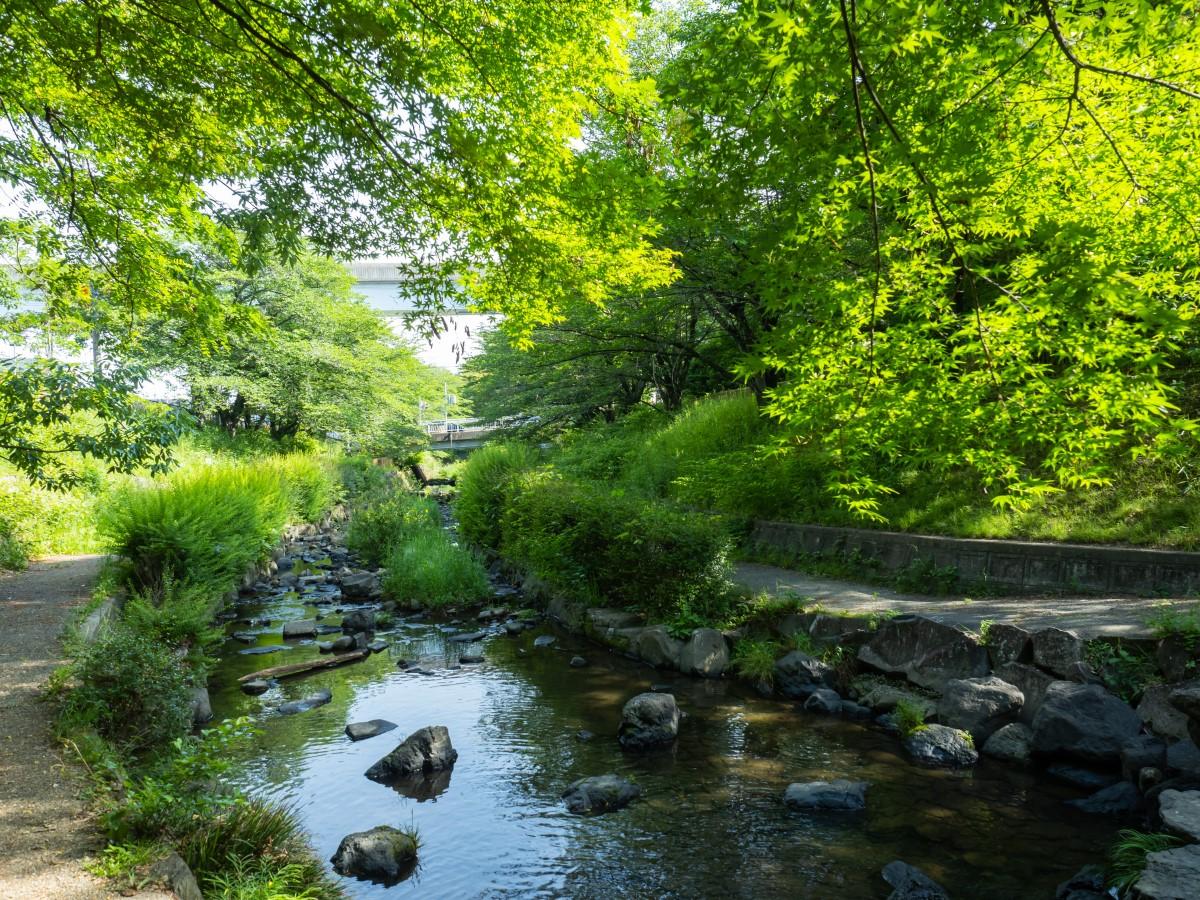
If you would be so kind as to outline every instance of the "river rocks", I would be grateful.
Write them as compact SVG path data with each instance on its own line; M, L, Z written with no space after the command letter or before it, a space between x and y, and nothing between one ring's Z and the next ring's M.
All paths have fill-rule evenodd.
M270 687L270 683L262 679L254 679L241 683L240 687L243 692L249 695L259 695L266 692Z
M377 576L371 573L361 572L341 577L340 585L343 598L349 601L364 601L379 593L379 580Z
M555 635L539 635L533 642L533 647L541 649L551 647L556 643L557 639Z
M190 705L193 723L198 725L206 723L212 720L213 714L209 695L206 687L201 685L191 688Z
M417 844L413 835L389 826L378 826L367 831L350 834L343 838L331 860L334 870L342 875L382 883L386 885L394 884L411 874L414 867L417 853Z
M1170 702L1169 697L1173 689L1170 685L1159 684L1149 686L1145 689L1136 711L1144 723L1157 734L1164 737L1180 740L1188 738L1188 717Z
M1200 790L1183 791L1168 789L1159 793L1159 812L1163 825L1169 830L1179 834L1192 841L1200 841Z
M1064 678L1069 677L1075 669L1077 663L1083 661L1084 649L1084 641L1072 632L1057 628L1045 628L1033 634L1032 639L1033 660L1036 665Z
M385 640L377 639L366 644L366 649L373 653L378 653L386 650L389 645Z
M471 643L480 641L488 636L488 632L484 631L474 631L474 632L455 634L450 636L447 640L452 643Z
M1023 703L1024 696L1018 688L994 676L965 679L954 679L946 682L942 698L938 704L938 720L949 726L970 732L975 740L982 743L1017 713Z
M1184 739L1170 745L1167 750L1167 769L1187 775L1200 777L1200 748L1190 739Z
M678 669L683 646L682 642L670 636L665 626L659 625L638 630L638 634L630 641L629 650L634 656L655 667L662 668Z
M805 701L802 708L806 711L830 715L838 715L842 710L843 703L839 693L829 688L817 688Z
M345 635L351 635L361 632L374 631L376 626L376 615L374 610L366 609L360 609L344 613L341 623L341 628Z
M558 620L569 630L573 632L582 630L588 610L587 604L572 600L557 594L550 597L547 607L547 612L550 617ZM527 590L529 585L527 581Z
M987 650L979 645L973 637L956 628L917 615L900 615L882 624L873 638L858 650L858 661L882 672L902 674L912 683L940 692L947 680L976 677L988 674L989 668Z
M569 812L579 815L596 815L620 809L626 806L633 800L640 796L642 792L640 787L614 774L608 774L580 779L571 784L561 796Z
M1141 721L1132 708L1097 685L1083 685L1070 682L1056 682L1050 686L1032 725L1034 733L1033 750L1035 754L1051 756L1066 756L1092 763L1111 764L1118 762L1124 742L1140 733Z
M988 629L986 646L993 669L1009 662L1023 662L1031 658L1031 633L1022 628L1008 623L992 623Z
M282 634L285 639L292 638L314 637L317 633L317 623L313 620L299 620L286 623L283 625Z
M647 750L667 745L674 741L678 734L680 714L674 698L670 693L639 693L624 705L618 736L620 744L627 750Z
M572 657L569 663L570 667L575 668L582 668L587 667L588 663L587 659L577 655Z
M504 623L504 628L507 634L511 636L516 636L522 633L526 630L526 623L519 620L509 620Z
M974 765L979 758L968 733L944 725L933 724L920 727L903 738L903 746L915 763L931 767L964 768Z
M1134 887L1132 896L1141 900L1195 900L1197 887L1200 883L1200 844L1191 844L1183 847L1147 854L1145 868Z
M321 689L299 700L291 701L281 704L278 710L281 714L290 715L308 711L331 702L332 694L328 689Z
M1019 720L1030 725L1041 706L1048 688L1058 680L1054 677L1033 666L1017 662L1009 662L998 667L995 674L1006 682L1012 684L1020 690L1025 699L1018 713Z
M1178 710L1189 718L1188 729L1189 735L1194 742L1200 745L1200 678L1178 686L1170 692L1168 696L1169 702Z
M345 729L345 734L354 742L368 739L393 730L398 726L394 723L380 719L373 719L368 721L348 724Z
M728 645L722 633L712 628L701 628L694 630L680 652L679 669L686 674L710 678L720 677L728 667L730 659Z
M874 682L865 679L854 682L859 694L859 702L878 712L891 712L901 700L919 710L925 718L932 718L937 710L937 703L932 698L901 685L882 681Z
M586 619L588 630L601 636L605 636L610 630L624 629L636 626L639 621L638 615L624 610L601 608L592 608L587 610Z
M800 810L861 810L865 808L868 783L860 781L838 780L830 782L791 783L784 792L783 803L790 808Z
M1168 683L1181 681L1200 672L1200 646L1194 641L1190 641L1181 635L1173 634L1163 638L1157 646L1155 654L1159 669Z
M164 884L169 887L174 897L180 900L203 900L203 895L196 878L187 864L175 850L156 861L149 868L148 875L152 881Z
M1127 815L1137 810L1142 804L1142 799L1137 787L1127 781L1121 781L1102 789L1086 798L1068 801L1067 805L1088 813L1100 815Z
M366 776L373 780L384 780L400 778L448 769L453 766L459 755L452 746L446 726L427 726L408 736L396 749L367 769Z
M795 650L776 661L774 668L775 685L782 694L793 699L806 698L818 688L828 686L832 679L833 669L826 664L802 651Z
M949 900L949 896L943 888L917 868L897 860L884 866L881 873L885 881L894 888L887 900Z
M340 653L349 651L355 648L357 643L355 637L351 635L345 635L336 639L330 643L331 652Z
M1033 732L1025 723L1017 722L1004 726L991 735L984 743L982 753L1012 763L1023 764L1028 762L1032 751Z

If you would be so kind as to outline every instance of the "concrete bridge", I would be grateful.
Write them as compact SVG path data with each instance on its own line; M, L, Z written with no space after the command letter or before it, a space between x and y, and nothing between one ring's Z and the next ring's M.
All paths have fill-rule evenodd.
M497 426L481 423L474 419L450 419L425 423L424 427L429 437L431 450L442 451L465 451L479 448L496 429Z

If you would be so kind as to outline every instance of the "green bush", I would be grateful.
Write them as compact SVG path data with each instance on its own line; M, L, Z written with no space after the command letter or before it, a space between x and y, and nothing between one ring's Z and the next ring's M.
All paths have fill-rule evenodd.
M525 445L514 443L488 445L474 452L457 476L457 494L455 510L461 533L471 543L489 552L498 551L501 545L500 521L506 505L506 499L516 476L532 467L536 460L535 450Z
M576 483L542 474L527 475L514 489L502 520L502 554L547 581L556 589L580 598L640 609L657 619L674 619L686 610L709 617L729 603L725 577L728 567L729 538L720 524L708 516L679 511L609 491L597 485Z
M100 547L94 520L97 501L96 491L100 490L102 475L66 490L49 490L32 485L22 474L0 472L0 569L22 569L29 558L50 554L92 552Z
M906 738L926 728L925 719L925 712L919 705L903 699L898 701L893 711L893 719L902 737Z
M206 651L223 640L223 631L213 625L212 601L206 592L194 585L181 585L168 576L164 580L161 592L157 595L145 593L132 593L123 607L123 617L126 624L137 633L169 646L188 650L192 665L203 665L206 660Z
M365 503L386 495L390 489L394 473L374 463L371 457L359 454L341 458L337 464L338 475L345 495L356 503Z
M477 602L490 596L491 590L486 571L475 553L454 543L449 534L437 527L425 527L410 532L401 543L394 545L386 560L387 571L382 584L384 592L398 601L414 601L429 607L438 607L452 604Z
M276 456L267 464L283 482L288 500L291 520L295 522L317 522L342 498L342 488L334 464L327 456L315 453Z
M770 683L774 680L774 668L780 645L772 641L743 638L735 644L731 662L734 669L737 673L752 681Z
M440 514L435 501L414 495L397 493L357 509L351 519L346 536L347 547L369 565L378 566L389 556L393 548L419 530L439 527Z
M161 747L185 733L191 724L190 694L187 674L169 647L123 623L116 623L108 628L74 660L71 669L77 685L65 696L63 714L73 729L93 727L101 736L134 755Z

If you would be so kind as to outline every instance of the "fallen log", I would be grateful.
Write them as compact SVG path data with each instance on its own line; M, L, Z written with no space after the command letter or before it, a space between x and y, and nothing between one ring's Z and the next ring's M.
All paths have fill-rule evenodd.
M349 653L302 662L277 666L265 669L242 676L238 679L238 683L244 683L252 680L290 677L311 671L336 667L348 663L358 661L367 657L371 654L371 650L356 650Z

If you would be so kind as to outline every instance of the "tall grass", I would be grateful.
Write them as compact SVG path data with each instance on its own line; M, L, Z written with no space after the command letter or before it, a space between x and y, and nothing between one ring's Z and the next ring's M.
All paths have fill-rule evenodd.
M389 556L394 548L418 531L439 527L440 515L435 501L409 494L397 493L357 509L350 522L346 536L347 547L369 565L378 566Z
M536 452L533 448L517 443L488 445L474 452L458 475L455 511L461 532L471 543L489 552L498 551L501 541L500 522L508 495L515 477L535 464Z
M489 596L491 591L486 572L479 558L471 551L454 543L449 534L437 527L425 527L409 532L401 542L393 546L386 560L387 571L382 584L384 592L399 601L415 602L433 608L459 603L478 602Z

